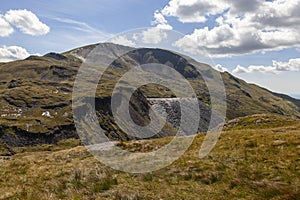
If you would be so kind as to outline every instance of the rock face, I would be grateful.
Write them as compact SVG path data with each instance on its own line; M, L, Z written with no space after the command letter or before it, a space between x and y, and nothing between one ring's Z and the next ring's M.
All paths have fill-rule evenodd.
M127 140L136 139L127 135L123 130L119 128L112 113L111 102L111 97L105 97L101 98L95 98L95 106L96 114L98 118L100 126L104 133L109 139L127 141ZM133 96L130 101L130 105L129 109L131 116L135 121L138 124L142 126L147 125L149 122L148 112L150 107L145 97L140 92L136 92ZM87 128L81 127L85 125L88 126L91 120L93 120L93 116L90 115L92 107L90 103L92 99L87 98L82 100L81 101L83 106L79 106L74 109L75 116L77 117L76 121L81 123L78 123L79 127L76 127L80 130L86 131ZM86 139L91 140L89 133L84 132L81 136Z
M201 101L195 102L195 99L183 98L148 98L148 100L152 106L152 110L153 109L162 116L168 120L165 120L169 123L177 130L179 129L181 122L181 108L180 104L184 104L187 108L187 112L186 112L188 119L184 121L186 121L189 127L196 123L197 123L198 120L194 117L200 114L200 118L198 128L198 132L205 132L208 130L211 118L211 110L206 104L199 102ZM193 107L194 102L195 104L196 102L199 106L199 114ZM219 119L219 123L221 123L222 119ZM218 125L218 122L213 125L214 126ZM192 133L195 134L197 133Z
M29 146L41 144L53 144L59 142L60 140L72 138L78 138L74 125L70 124L71 125L67 125L59 127L54 127L50 134L41 133L39 134L33 133L29 131L23 130L15 126L13 127L2 126L2 133L0 129L0 140L7 145L13 147L25 146Z

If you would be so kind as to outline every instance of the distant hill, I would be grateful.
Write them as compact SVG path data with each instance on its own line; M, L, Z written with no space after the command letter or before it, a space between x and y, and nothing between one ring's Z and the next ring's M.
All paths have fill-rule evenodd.
M200 66L207 74L215 70L209 66L177 53L161 49L151 49L147 48L137 50L133 48L109 43L104 43L78 48L61 54L51 53L41 56L31 56L24 60L0 64L0 141L10 146L20 146L47 143L55 143L62 139L78 137L76 133L73 121L72 100L73 84L78 70L84 59L96 46L114 54L121 50L130 50L131 52L114 62L103 76L96 93L96 107L98 116L106 135L115 140L128 140L133 139L117 128L110 111L110 97L114 85L123 74L134 66L149 63L161 63L174 68L186 78L194 86L198 98L204 105L203 109L209 108L210 100L207 88L202 78L194 66ZM247 83L226 72L222 73L227 96L227 120L255 114L273 114L296 118L300 118L300 101L286 95L274 93L256 85ZM139 89L132 98L130 111L135 120L142 125L149 123L148 113L149 105L146 98L171 98L175 95L167 88L156 85L149 85ZM172 133L166 129L156 137L166 136Z

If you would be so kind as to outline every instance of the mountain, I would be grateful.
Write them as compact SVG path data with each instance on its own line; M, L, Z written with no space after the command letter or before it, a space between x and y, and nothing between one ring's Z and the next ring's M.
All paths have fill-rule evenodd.
M107 136L116 140L128 140L133 139L117 127L110 108L111 97L114 86L123 75L134 66L150 63L159 63L167 65L175 69L190 82L195 89L197 97L201 103L200 110L207 114L200 119L203 127L199 130L204 132L207 127L207 120L210 116L210 97L204 80L194 67L199 65L207 75L215 73L214 69L207 65L175 52L161 49L137 49L109 43L104 43L78 48L61 54L51 53L41 56L31 56L24 60L0 64L0 142L10 146L19 146L49 143L55 143L63 139L78 137L74 126L72 106L72 94L74 82L79 68L86 56L96 47L105 53L108 59L124 51L130 51L129 53L114 61L105 72L97 87L95 100L98 119ZM247 83L227 72L221 73L225 86L227 98L227 120L255 114L272 114L300 118L300 101L286 95L274 93L256 85ZM147 98L171 99L175 97L174 93L166 87L154 84L148 84L135 92L130 102L130 113L136 123L146 126L149 122L149 112L150 104ZM174 113L171 120L167 123L164 130L155 137L161 137L174 134L174 123ZM86 109L84 104L76 108L80 111ZM154 69L158 74L160 69ZM92 98L88 96L84 98Z

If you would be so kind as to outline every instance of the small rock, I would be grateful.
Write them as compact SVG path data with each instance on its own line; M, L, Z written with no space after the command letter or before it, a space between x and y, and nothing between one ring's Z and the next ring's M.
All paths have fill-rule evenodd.
M263 121L260 119L259 119L255 121L255 124L259 124Z
M45 111L47 112L43 112L42 115L43 116L50 118L53 118L53 115L52 117L49 111Z
M285 141L281 140L277 140L273 142L272 145L273 146L278 146L288 143Z
M22 83L20 80L11 80L8 85L9 90L10 89L14 88L19 87L23 84Z

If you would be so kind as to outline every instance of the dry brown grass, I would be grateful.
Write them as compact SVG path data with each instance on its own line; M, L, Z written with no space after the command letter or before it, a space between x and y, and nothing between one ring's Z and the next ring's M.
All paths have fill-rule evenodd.
M18 150L17 154L11 157L3 157L0 161L0 199L7 199L272 199L277 200L300 199L300 123L294 125L275 128L227 131L223 132L216 148L204 159L198 159L198 151L203 140L203 134L199 135L184 156L168 167L152 173L144 174L129 174L113 170L101 164L81 146L66 149L54 147L46 149L36 147L30 151ZM134 152L141 151L150 151L163 145L171 139L165 138L142 143L130 142L119 145Z

